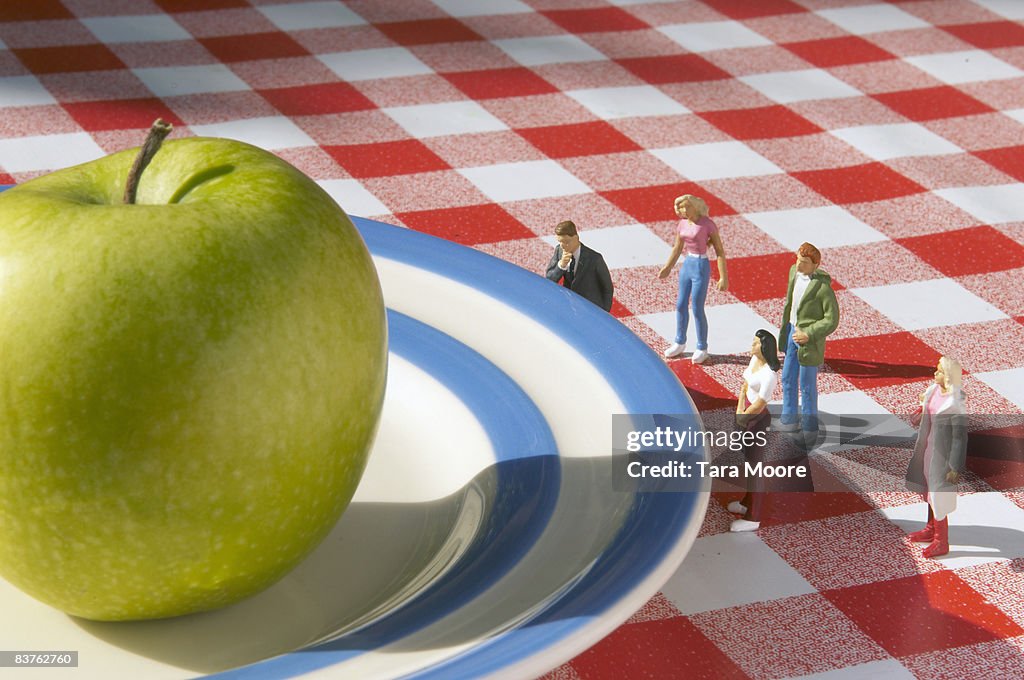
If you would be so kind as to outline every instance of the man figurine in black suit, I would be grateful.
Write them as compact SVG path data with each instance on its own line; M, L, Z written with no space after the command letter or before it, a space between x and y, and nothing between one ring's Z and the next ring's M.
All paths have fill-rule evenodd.
M559 243L547 267L546 276L551 281L558 282L607 311L611 310L613 294L613 285L608 268L601 254L581 244L576 225L571 221L565 220L556 226L555 233Z

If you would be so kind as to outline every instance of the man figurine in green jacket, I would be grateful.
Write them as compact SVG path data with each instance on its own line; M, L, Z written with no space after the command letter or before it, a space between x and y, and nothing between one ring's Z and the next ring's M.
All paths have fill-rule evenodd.
M779 337L785 348L785 359L782 372L783 403L780 421L783 429L796 429L798 425L805 432L816 432L818 428L818 399L817 376L820 365L824 362L825 340L838 326L840 312L829 274L819 268L821 257L820 251L810 243L803 243L796 253L796 263L791 267L787 294Z

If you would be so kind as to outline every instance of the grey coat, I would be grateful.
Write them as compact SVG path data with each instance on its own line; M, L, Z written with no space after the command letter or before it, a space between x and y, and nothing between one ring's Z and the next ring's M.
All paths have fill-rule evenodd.
M573 279L571 290L594 303L606 311L610 311L613 297L613 285L608 268L601 254L589 248L581 243L579 259ZM562 256L562 249L560 245L556 248L546 270L546 277L550 280L557 283L561 282L565 272L557 266Z

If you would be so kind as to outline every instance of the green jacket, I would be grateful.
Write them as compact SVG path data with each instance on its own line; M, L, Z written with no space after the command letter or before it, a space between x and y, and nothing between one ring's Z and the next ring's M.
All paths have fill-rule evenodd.
M819 267L813 274L797 310L797 327L809 336L808 342L798 349L797 355L800 364L806 366L820 366L824 361L825 339L837 328L839 321L839 310L837 300L831 285L831 276ZM788 333L795 279L797 274L797 268L794 264L790 270L787 294L779 337L779 344L784 353L786 338Z

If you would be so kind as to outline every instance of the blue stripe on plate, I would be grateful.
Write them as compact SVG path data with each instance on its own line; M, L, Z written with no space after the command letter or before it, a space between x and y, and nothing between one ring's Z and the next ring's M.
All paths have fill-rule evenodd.
M460 399L481 423L490 439L496 455L496 488L486 492L490 505L470 547L449 571L409 602L380 619L335 640L295 653L218 674L217 678L276 678L300 674L338 663L396 641L448 615L487 589L513 567L541 535L557 503L561 476L556 445L546 419L522 389L511 378L472 349L436 329L393 310L388 310L389 350L429 373Z
M360 218L352 218L373 254L437 273L481 291L529 315L563 338L592 363L618 394L629 413L688 414L700 418L693 403L663 361L620 322L576 294L544 278L509 263L435 237ZM498 636L484 644L412 676L421 679L476 677L497 671L555 645L588 624L630 593L634 586L666 558L701 511L701 480L693 479L692 493L640 493L618 535L589 571L532 621Z

